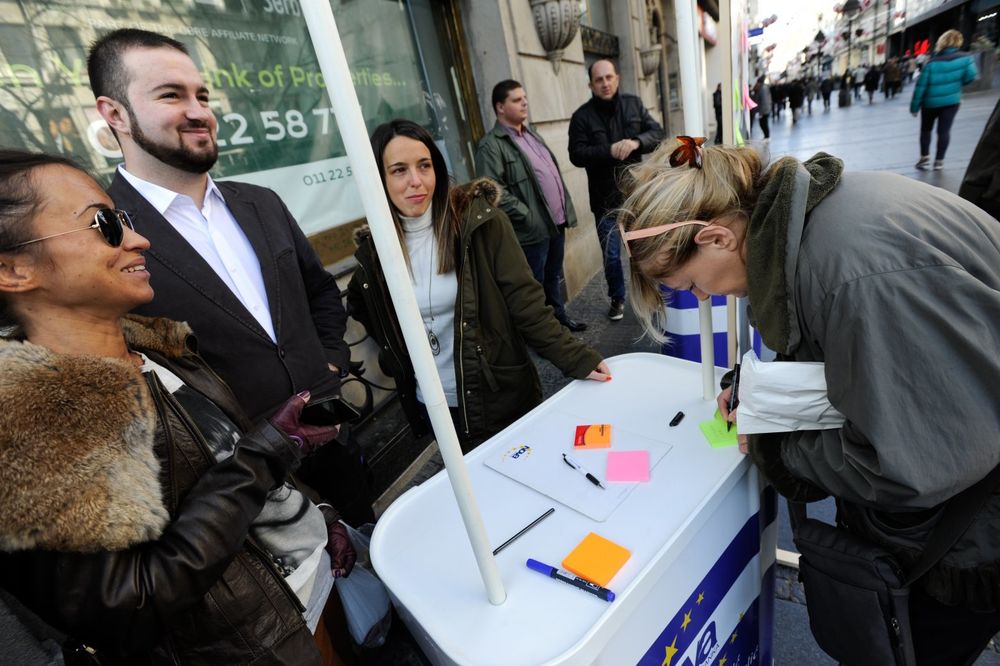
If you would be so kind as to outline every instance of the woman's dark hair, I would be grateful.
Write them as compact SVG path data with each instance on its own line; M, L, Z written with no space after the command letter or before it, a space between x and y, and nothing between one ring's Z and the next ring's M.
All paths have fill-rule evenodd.
M0 262L3 254L16 254L24 252L41 252L40 243L17 248L13 247L30 239L33 231L30 221L43 200L31 177L34 170L45 166L60 165L80 170L79 166L66 158L39 153L32 153L0 148ZM16 328L18 323L5 297L0 294L0 336L4 334L3 329Z
M435 188L432 197L433 228L437 243L438 263L438 274L445 274L455 269L455 245L458 239L458 221L451 208L449 196L450 181L446 163L443 155L427 130L415 122L404 119L395 119L377 127L371 137L371 143L387 199L388 195L386 187L386 171L383 157L388 144L394 139L401 136L421 142L427 147L430 154L436 180ZM404 238L398 212L390 199L390 206L398 234L405 247Z

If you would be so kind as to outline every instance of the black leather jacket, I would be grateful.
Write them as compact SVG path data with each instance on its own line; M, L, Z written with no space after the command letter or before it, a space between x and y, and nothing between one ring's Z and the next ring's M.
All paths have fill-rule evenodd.
M5 553L0 560L2 585L49 623L97 650L101 663L214 664L319 664L319 653L301 615L302 606L267 553L246 535L269 490L282 482L298 461L299 452L266 421L247 431L231 457L216 464L202 433L152 372L142 375L149 395L120 396L106 393L105 378L96 374L91 385L75 386L81 406L102 398L109 410L134 407L139 411L155 409L155 431L152 435L162 501L170 519L156 538L113 550L95 546L94 552L44 547ZM188 385L212 400L238 424L247 425L230 390L198 356L184 348L186 324L136 318L125 328L131 346L172 371ZM137 443L128 434L123 441L93 442L126 450ZM157 337L149 332L158 327L172 334L148 347L143 344ZM81 489L100 485L105 479L83 479ZM80 442L90 445L90 435L80 432ZM72 467L76 461L65 458L64 465ZM110 365L108 376L121 371ZM128 333L140 329L140 340ZM58 420L60 414L38 415ZM37 483L49 482L41 472Z
M612 100L606 101L594 96L573 113L570 124L568 149L571 162L576 166L585 168L588 178L588 186L591 210L598 219L621 205L624 198L617 185L621 170L640 161L642 155L653 151L663 139L664 131L658 122L652 118L639 97L619 92ZM625 138L637 140L641 146L625 160L617 160L611 156L611 145Z

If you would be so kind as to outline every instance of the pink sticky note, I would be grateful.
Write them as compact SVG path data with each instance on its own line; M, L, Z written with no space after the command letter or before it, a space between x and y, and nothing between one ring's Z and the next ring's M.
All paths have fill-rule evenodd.
M645 450L635 451L612 451L608 453L606 473L606 481L611 482L646 482L650 479L649 470L649 452Z

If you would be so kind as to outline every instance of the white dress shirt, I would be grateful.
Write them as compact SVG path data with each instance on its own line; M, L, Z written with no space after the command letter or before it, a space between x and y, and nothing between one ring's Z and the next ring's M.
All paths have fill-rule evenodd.
M229 210L221 193L210 176L203 204L200 210L191 197L173 191L135 176L120 165L119 172L181 235L209 265L235 296L276 343L276 338L259 261L249 240Z

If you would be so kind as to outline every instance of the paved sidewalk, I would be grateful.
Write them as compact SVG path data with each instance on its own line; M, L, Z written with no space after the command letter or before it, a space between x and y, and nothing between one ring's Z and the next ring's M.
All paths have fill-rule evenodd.
M792 125L790 109L786 109L778 121L772 121L769 148L772 158L788 154L803 160L822 150L843 159L847 170L887 170L911 177L957 193L975 146L1000 96L1000 72L996 74L993 88L964 96L951 132L951 139L942 171L917 171L914 166L919 156L919 139L920 119L910 116L909 104L914 84L907 85L893 100L886 100L879 94L870 106L866 99L845 108L836 108L836 91L834 92L830 111L824 113L821 101L813 101L813 115L803 114L798 123ZM750 140L757 143L762 137L760 127L755 126ZM936 135L931 142L931 157L936 149Z
M912 168L918 157L919 120L909 116L908 107L912 84L893 100L878 99L874 105L856 103L845 110L836 108L836 92L832 109L824 114L821 102L814 102L812 116L805 115L793 127L789 110L773 125L768 148L772 157L789 154L804 160L822 149L844 159L848 170L888 170L903 174L956 192L975 145L1000 94L1000 80L993 89L966 96L957 117L943 172L919 172ZM567 307L571 318L589 323L589 329L578 336L607 357L638 351L657 351L657 347L641 337L640 326L628 307L623 321L611 322L606 317L607 305L603 273L599 272ZM776 585L775 664L824 666L835 663L817 647L810 633L801 587L795 580L795 571L782 569ZM393 646L371 664L422 664L426 662L405 632L393 632L399 635ZM549 363L536 358L545 397L554 394L569 381ZM394 489L396 495L436 474L444 467L440 455L435 452L407 483ZM779 546L786 549L794 548L783 510L779 525ZM1000 666L1000 652L988 651L976 662L976 666ZM827 504L809 510L832 520L832 507ZM761 134L758 126L751 139L759 139Z

